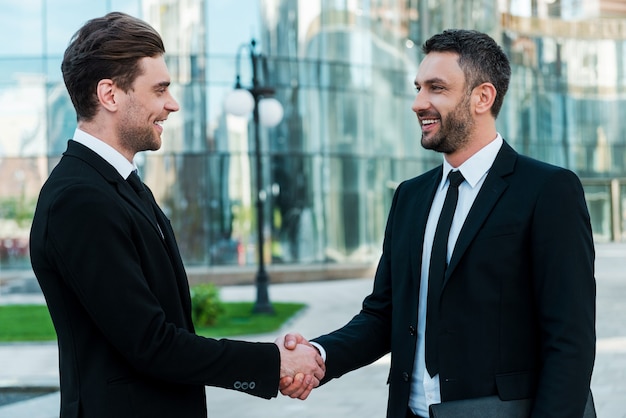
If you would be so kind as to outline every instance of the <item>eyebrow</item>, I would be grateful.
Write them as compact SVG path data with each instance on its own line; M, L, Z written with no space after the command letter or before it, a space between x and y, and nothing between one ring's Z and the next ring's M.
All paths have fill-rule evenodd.
M438 77L434 77L426 80L422 83L419 83L416 79L414 82L414 86L423 85L442 84L448 84L448 82L447 81L443 79Z
M170 81L163 81L154 85L153 88L156 89L164 87L168 87L172 84L171 83Z

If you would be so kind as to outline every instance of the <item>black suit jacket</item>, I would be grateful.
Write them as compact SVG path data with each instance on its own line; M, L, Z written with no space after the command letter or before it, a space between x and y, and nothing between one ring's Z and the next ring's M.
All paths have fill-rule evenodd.
M443 401L498 395L504 400L536 397L532 417L581 417L587 398L595 355L595 300L594 249L589 217L580 181L573 173L517 154L508 144L504 143L463 225L447 271L441 297L441 325L439 331L441 397ZM373 291L364 301L362 311L341 329L316 339L327 351L327 381L371 362L391 351L388 417L404 417L407 408L416 349L418 301L423 238L429 210L443 170L439 167L420 176L402 183L395 192L386 228L382 255L376 272Z
M109 163L81 144L69 140L68 148L41 190L30 236L32 266L45 296L58 337L60 361L61 417L207 417L204 385L236 389L264 398L277 396L280 359L278 348L272 343L254 343L207 339L196 335L191 320L191 305L187 278L169 221L162 212L158 213L164 240L132 188Z

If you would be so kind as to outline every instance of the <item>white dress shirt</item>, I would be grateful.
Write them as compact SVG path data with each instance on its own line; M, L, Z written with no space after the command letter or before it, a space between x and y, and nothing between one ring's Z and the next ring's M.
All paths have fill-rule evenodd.
M128 161L120 152L101 140L77 128L76 129L73 138L73 140L85 146L93 151L114 167L124 179L127 179L131 172L137 169L136 165Z
M443 206L449 183L447 176L453 168L444 158L442 179L437 189L429 214L424 237L419 299L418 304L418 329L416 354L409 402L409 406L413 413L420 416L429 416L428 408L430 404L441 403L439 375L432 377L426 372L425 357L425 338L427 299L429 269L432 246L436 227ZM448 240L447 262L449 262L457 239L470 209L503 143L502 137L499 133L495 139L467 160L458 168L465 179L459 187L459 196Z

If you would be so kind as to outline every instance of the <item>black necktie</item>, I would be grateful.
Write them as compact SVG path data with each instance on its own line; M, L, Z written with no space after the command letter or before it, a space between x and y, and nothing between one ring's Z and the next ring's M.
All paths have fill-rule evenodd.
M439 324L439 304L445 272L447 265L447 256L448 238L458 198L458 187L465 180L460 171L450 171L448 176L449 185L443 206L436 229L433 242L429 270L426 319L425 354L426 367L431 377L436 375L439 371L438 344Z
M162 237L163 236L154 207L156 203L150 195L138 175L136 170L133 170L127 179L128 182L142 200L150 216L157 226Z

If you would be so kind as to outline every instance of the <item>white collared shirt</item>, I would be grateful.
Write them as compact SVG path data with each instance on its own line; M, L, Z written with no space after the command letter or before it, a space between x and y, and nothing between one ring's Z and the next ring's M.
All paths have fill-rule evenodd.
M136 165L128 161L120 152L101 140L77 128L76 129L73 138L73 140L87 147L93 151L114 167L124 179L127 179L131 172L137 169Z
M421 416L429 416L428 408L430 404L441 403L439 375L432 377L426 372L425 359L425 337L428 279L431 251L436 227L443 205L449 182L447 178L449 172L454 168L444 159L442 179L437 189L430 211L424 236L419 299L418 304L418 325L417 346L413 372L409 405L414 414ZM459 187L459 197L448 240L447 262L449 262L459 234L471 207L503 143L502 136L498 133L495 139L467 160L458 168L465 180Z

